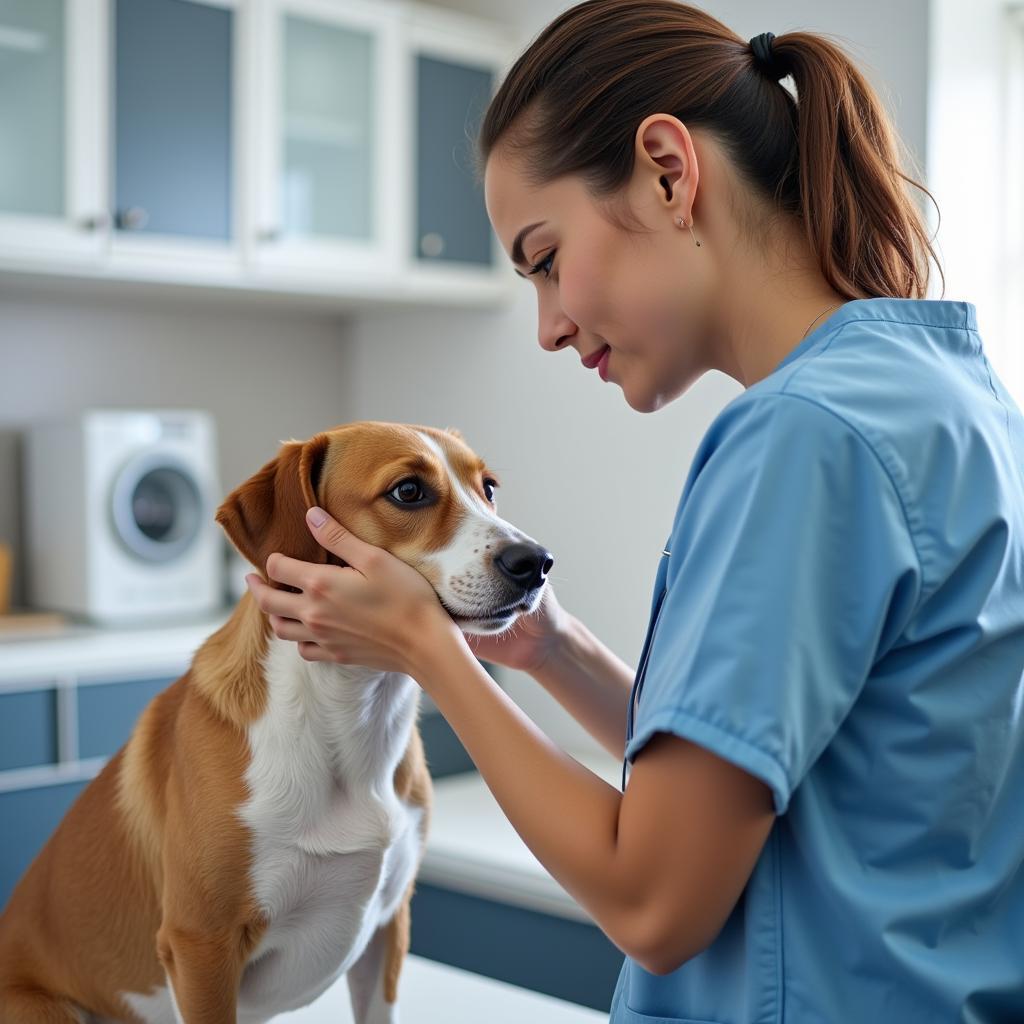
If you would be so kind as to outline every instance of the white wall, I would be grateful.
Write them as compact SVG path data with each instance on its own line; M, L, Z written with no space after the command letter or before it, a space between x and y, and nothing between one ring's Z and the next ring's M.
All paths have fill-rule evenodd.
M306 436L327 425L363 417L458 427L501 475L500 513L550 548L555 557L552 580L561 601L626 661L635 665L646 628L654 572L694 450L711 419L739 390L739 384L711 372L675 404L650 417L631 411L618 389L581 367L575 353L552 355L537 346L533 288L525 282L512 307L491 313L429 311L364 314L346 323L320 315L220 305L188 299L117 301L61 297L60 289L25 296L0 282L0 426L17 429L36 416L64 414L94 404L199 406L213 411L221 434L223 485L228 490L264 464L281 438ZM922 164L925 150L927 0L892 3L789 0L755 4L721 0L704 6L745 37L799 27L836 34L854 51L890 106L900 132ZM548 733L567 746L593 743L528 677L513 673L505 680L514 696ZM449 0L447 5L514 23L525 42L565 5L537 0ZM0 538L5 530L0 500Z

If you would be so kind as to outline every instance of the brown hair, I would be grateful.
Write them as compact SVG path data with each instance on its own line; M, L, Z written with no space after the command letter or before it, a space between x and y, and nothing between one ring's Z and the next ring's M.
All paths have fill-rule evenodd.
M902 172L896 150L899 140L876 93L843 50L819 34L792 31L774 38L771 59L793 78L799 100L760 67L748 42L703 10L674 0L585 0L557 16L514 63L486 111L477 140L478 175L498 143L518 160L529 183L541 186L566 175L580 175L595 199L612 201L633 173L636 128L650 113L669 112L690 128L700 127L714 135L742 181L761 202L740 202L736 211L747 234L758 240L778 213L798 216L828 285L849 299L872 297L925 298L931 257L942 274L920 213L899 179L932 193Z

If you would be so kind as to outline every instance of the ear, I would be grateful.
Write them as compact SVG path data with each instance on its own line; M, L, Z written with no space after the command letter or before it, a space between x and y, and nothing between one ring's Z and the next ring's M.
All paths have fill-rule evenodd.
M318 544L305 522L306 510L318 503L317 491L324 462L331 440L329 433L320 433L306 442L286 441L279 454L257 473L234 490L219 507L215 516L238 551L266 577L266 559L276 551L297 559L317 563L346 564ZM284 589L283 585L270 580L270 584Z

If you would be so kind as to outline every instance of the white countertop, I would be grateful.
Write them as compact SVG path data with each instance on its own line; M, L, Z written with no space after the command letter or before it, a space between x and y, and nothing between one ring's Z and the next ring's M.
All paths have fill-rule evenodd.
M399 980L397 1014L403 1024L594 1024L608 1021L609 1014L410 954L404 961ZM343 975L321 997L305 1008L274 1017L275 1024L354 1024L346 979Z
M477 896L589 923L593 920L537 860L510 823L481 776L474 771L434 780L434 802L427 848L418 877L421 881ZM621 765L608 754L570 752L574 758L618 790L621 780Z
M136 677L182 674L186 671L195 652L209 636L224 624L232 612L231 607L218 615L176 625L106 628L74 623L55 633L45 632L35 636L0 641L0 691L17 683L29 683L70 674L82 679L102 677L106 681L121 675L132 675Z

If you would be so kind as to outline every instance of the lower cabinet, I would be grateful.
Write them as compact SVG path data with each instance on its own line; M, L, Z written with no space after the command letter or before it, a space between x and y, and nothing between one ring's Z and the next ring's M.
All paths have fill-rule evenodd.
M417 882L411 908L411 953L599 1010L608 1011L624 956L596 926Z
M74 801L87 785L87 780L0 792L0 911L5 906L16 884L35 856L49 838Z
M123 745L146 704L177 677L158 677L61 686L40 684L37 689L0 693L0 911L6 904L15 885L75 801L107 759ZM602 1011L607 1011L624 956L595 925L417 882L412 908L411 953ZM429 770L434 780L475 771L475 765L442 714L424 708L418 722Z

